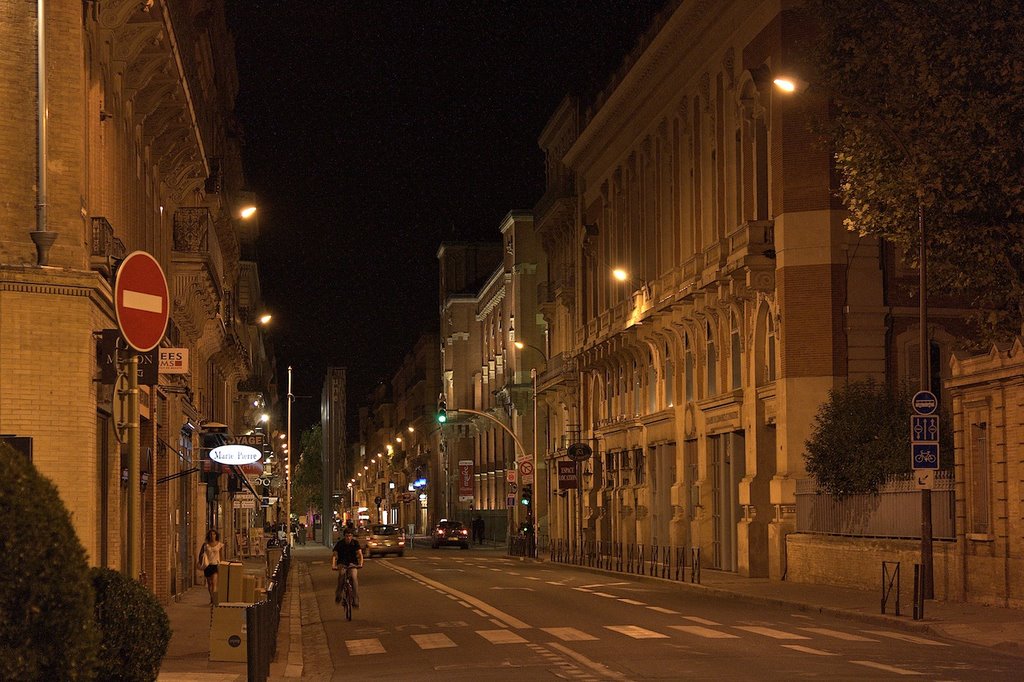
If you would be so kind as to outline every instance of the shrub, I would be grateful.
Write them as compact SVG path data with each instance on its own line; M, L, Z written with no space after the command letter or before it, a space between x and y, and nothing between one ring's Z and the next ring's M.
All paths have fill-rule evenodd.
M94 596L89 582L86 554L74 531L69 515L52 483L38 472L26 457L0 442L0 566L0 680L93 680L99 639L93 616Z
M840 497L859 493L874 493L890 474L909 472L911 468L910 423L912 391L905 386L889 388L872 380L850 383L830 391L827 401L821 406L814 420L811 437L806 443L805 461L807 470L815 479L820 490ZM941 418L943 439L940 447L948 463L952 462L952 444L947 420Z
M99 680L114 680L151 681L156 679L171 636L170 625L166 613L153 594L136 581L128 578L117 572L106 568L93 568L90 573L96 597L96 619L101 632Z

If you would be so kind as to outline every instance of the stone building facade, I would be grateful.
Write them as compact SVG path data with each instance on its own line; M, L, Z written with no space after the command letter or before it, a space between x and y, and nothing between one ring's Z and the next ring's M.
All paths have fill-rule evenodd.
M447 458L448 497L447 514L467 522L476 512L483 515L489 537L505 539L507 527L515 527L527 517L519 480L509 481L508 470L518 470L518 460L533 460L534 422L531 369L542 366L545 359L545 324L539 313L536 292L545 261L530 212L514 211L507 214L500 226L501 244L493 246L444 243L439 251L441 282L442 389L451 416L441 430L445 445L438 447ZM451 480L458 475L460 462L472 462L472 490L462 490Z
M233 511L227 476L208 473L200 484L201 452L198 436L204 422L219 422L238 433L251 426L246 408L254 397L273 409L272 367L255 319L262 305L255 256L256 222L243 223L237 212L246 201L240 158L241 137L231 115L237 85L233 49L219 1L164 2L55 0L46 3L42 23L46 55L44 89L37 83L37 3L6 3L0 23L0 151L0 390L0 431L32 438L34 465L56 485L92 564L125 570L128 546L141 547L140 576L164 600L195 582L194 556L209 523L227 538L254 521L245 510ZM187 374L164 374L141 390L140 452L127 452L118 441L113 416L113 387L102 379L101 331L116 328L112 299L113 274L119 261L135 250L146 250L160 262L169 284L172 317L161 346L188 349L190 362ZM127 487L144 484L136 526L142 536L129 543ZM127 481L123 474L131 457L140 458L141 481ZM49 116L41 127L37 105L40 99Z
M595 454L582 468L581 490L553 508L550 526L554 538L701 548L703 565L746 575L780 578L786 574L786 536L794 530L795 481L805 476L803 453L814 416L832 386L852 379L915 378L917 325L913 299L899 286L913 280L876 241L844 230L842 207L835 201L829 154L810 133L811 120L828 112L821 95L786 96L773 90L771 75L789 68L794 45L809 34L787 2L760 2L670 3L606 89L586 108L568 98L554 113L539 141L547 157L548 190L535 209L537 230L547 257L547 280L540 288L540 308L547 322L550 361L540 376L541 397L550 420L545 437L547 459L564 459L570 443L589 443ZM958 313L934 307L935 368L950 352L943 326ZM556 484L548 477L550 500Z

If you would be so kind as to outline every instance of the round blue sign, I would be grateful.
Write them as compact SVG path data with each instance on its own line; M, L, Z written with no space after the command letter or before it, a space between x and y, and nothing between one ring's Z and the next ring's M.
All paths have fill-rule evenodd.
M938 402L936 397L931 391L919 391L913 396L912 403L912 407L917 414L924 415L930 415L936 412L938 408Z

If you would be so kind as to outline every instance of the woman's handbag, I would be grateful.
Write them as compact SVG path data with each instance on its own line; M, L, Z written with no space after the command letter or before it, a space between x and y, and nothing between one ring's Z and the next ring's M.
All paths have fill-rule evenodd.
M209 560L205 549L206 546L205 543L202 547L198 564L200 570L205 570L209 564Z

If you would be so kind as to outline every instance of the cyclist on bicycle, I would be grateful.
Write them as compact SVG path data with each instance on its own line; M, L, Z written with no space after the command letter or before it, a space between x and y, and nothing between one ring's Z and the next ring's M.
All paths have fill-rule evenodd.
M363 554L360 546L354 535L353 528L345 527L343 539L338 541L333 549L332 560L332 570L338 570L339 565L346 569L339 571L335 597L335 603L341 602L345 577L347 575L351 577L354 601L353 608L359 608L358 583L358 568L363 567Z

